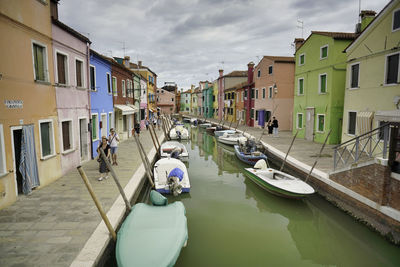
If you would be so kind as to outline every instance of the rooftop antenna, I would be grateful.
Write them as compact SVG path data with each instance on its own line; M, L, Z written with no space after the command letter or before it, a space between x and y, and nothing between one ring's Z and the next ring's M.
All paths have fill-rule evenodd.
M122 43L122 46L124 58L126 55L126 50L125 41L120 42L118 43Z
M222 69L224 69L224 61L219 62L222 64Z
M359 4L358 15L358 23L361 23L361 18L360 14L361 10L361 0L359 0Z
M295 27L300 28L302 29L302 33L301 38L305 38L303 37L304 29L304 22L298 19L297 21L298 25Z

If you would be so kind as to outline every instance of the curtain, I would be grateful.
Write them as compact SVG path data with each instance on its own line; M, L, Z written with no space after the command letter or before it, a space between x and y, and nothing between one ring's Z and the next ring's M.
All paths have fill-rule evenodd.
M31 193L32 189L40 185L38 173L37 161L36 156L34 134L34 125L27 125L22 127L21 150L21 155L19 167L19 170L22 176L22 185L23 193L27 194Z

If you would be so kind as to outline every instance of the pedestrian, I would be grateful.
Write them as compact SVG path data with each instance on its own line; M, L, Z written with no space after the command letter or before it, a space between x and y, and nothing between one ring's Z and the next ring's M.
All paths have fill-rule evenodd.
M269 120L267 125L268 129L268 135L272 135L273 131L273 129L272 122Z
M102 157L101 155L100 148L102 148L107 159L108 160L110 161L110 147L107 142L107 138L106 136L102 136L101 143L100 142L98 149L97 147L98 156L97 160L99 163L99 170L100 176L98 179L98 181L102 181L104 179L108 179L108 174L109 170L105 161Z
M157 119L158 130L160 130L161 124L161 118L159 115Z
M278 121L274 116L273 118L272 124L273 128L273 135L274 137L278 137Z
M112 165L118 165L117 160L117 156L116 154L119 140L119 136L118 135L113 128L110 129L110 134L108 138L109 144L111 149Z
M137 135L140 136L140 128L141 128L139 123L136 123L134 129Z
M146 130L150 129L149 128L149 121L147 117L145 121Z
M154 129L155 129L157 122L157 120L155 116L153 118L153 123Z

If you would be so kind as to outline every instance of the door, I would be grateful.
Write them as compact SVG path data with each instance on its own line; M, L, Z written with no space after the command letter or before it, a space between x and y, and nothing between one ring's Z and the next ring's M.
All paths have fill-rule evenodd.
M21 148L22 134L22 130L21 128L19 129L12 129L13 146L14 164L14 171L16 182L16 188L17 194L21 194L22 192L22 184L23 180L21 172L19 170L20 161L21 157Z
M265 120L264 121L268 123L271 118L271 111L267 111L269 110L265 111Z
M260 126L264 128L265 124L265 110L259 110L258 115L259 115L258 118L258 122L259 126Z
M315 111L314 108L307 108L306 111L306 128L305 139L311 141L313 141L314 137L314 115Z
M87 137L88 129L87 130L88 125L86 119L79 119L79 124L80 142L80 152L81 160L83 160L87 159L87 155L88 145Z

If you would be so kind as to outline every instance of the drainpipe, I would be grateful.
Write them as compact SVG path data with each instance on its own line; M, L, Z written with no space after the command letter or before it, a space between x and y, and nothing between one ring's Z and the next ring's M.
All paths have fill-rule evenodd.
M88 43L86 44L87 58L87 78L88 98L88 105L89 121L90 125L92 125L91 118L91 103L90 92L91 94L90 85L90 44ZM92 160L93 158L93 144L91 130L91 126L90 128L88 123L88 131L90 134L89 138L90 142L90 154Z

